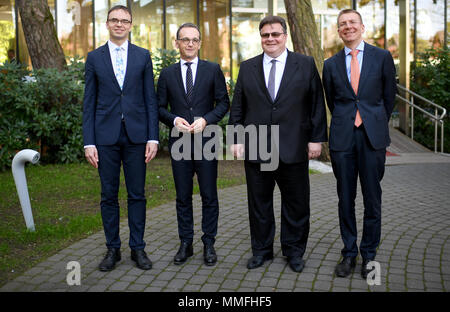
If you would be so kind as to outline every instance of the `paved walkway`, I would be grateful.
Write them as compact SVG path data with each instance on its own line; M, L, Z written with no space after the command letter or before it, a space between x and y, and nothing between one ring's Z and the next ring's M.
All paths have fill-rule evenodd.
M220 209L219 230L216 245L219 260L216 266L210 267L203 265L200 227L201 213L199 196L194 196L194 211L195 229L194 256L181 266L172 265L172 259L178 248L176 217L174 202L153 208L147 213L146 249L154 265L150 271L143 271L136 268L130 258L130 251L127 246L128 228L126 219L121 223L122 259L114 271L106 273L98 271L97 267L105 252L103 232L97 233L72 245L49 258L2 287L0 291L194 291L265 291L269 292L312 291L429 291L450 292L450 157L443 156L432 163L418 163L421 159L412 160L406 155L389 157L383 184L383 196L382 238L376 260L380 263L381 285L370 286L360 276L361 258L354 273L348 278L338 278L333 273L335 265L339 261L342 244L339 232L335 180L332 173L311 175L311 227L307 250L305 255L306 267L302 273L293 273L282 256L279 240L279 222L280 193L276 193L275 199L277 230L274 250L275 258L260 268L253 270L246 269L246 263L251 254L245 185L219 190ZM67 286L66 277L69 271L66 267L69 261L78 261L81 266L81 286ZM357 195L357 218L360 238L362 214L362 197ZM389 165L392 157L402 157L407 165ZM429 154L425 159L433 159L434 155Z

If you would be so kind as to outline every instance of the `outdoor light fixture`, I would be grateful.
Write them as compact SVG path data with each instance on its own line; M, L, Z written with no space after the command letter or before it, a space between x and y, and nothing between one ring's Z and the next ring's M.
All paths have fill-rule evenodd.
M26 178L25 173L25 163L28 162L35 164L39 161L40 155L39 153L33 150L29 149L25 149L18 152L14 157L12 163L12 171L18 194L23 213L25 220L26 225L29 230L34 232L35 230L34 222L31 207Z

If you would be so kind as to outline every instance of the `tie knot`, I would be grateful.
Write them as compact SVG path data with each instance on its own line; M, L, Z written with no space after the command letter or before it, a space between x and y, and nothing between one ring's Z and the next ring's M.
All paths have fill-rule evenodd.
M278 61L276 59L272 59L271 62L273 64L274 64Z
M194 63L191 62L186 62L185 65L189 67Z
M351 57L356 57L359 52L359 50L353 50L349 53L353 56Z
M114 49L118 52L122 51L121 50L121 48L119 47L117 47Z

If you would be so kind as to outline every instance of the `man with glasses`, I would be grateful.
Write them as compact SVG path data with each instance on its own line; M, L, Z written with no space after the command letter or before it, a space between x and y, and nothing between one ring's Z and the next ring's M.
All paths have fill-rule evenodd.
M101 182L101 213L108 251L99 266L100 271L111 271L121 259L119 229L119 208L118 197L121 163L123 168L128 195L128 222L130 231L129 246L131 250L131 258L140 269L147 270L153 267L144 250L146 245L143 239L144 235L146 215L146 200L144 191L146 172L146 164L156 156L158 141L158 105L154 88L153 69L149 51L129 43L128 38L132 25L131 11L125 6L118 5L109 9L106 25L111 37L106 44L89 53L85 65L85 88L83 114L83 134L86 160L98 170Z
M358 254L357 237L357 227L355 215L355 203L358 175L360 181L364 205L363 231L359 249L362 258L361 275L365 280L370 270L366 265L375 258L381 235L381 207L382 191L380 183L384 175L386 154L386 148L390 143L388 122L392 112L397 91L395 73L395 68L391 54L387 51L368 44L361 39L365 29L360 13L349 8L340 12L337 19L338 33L346 47L324 62L323 79L327 103L332 115L330 130L330 153L333 169L337 182L338 205L340 229L344 247L341 252L343 259L336 267L335 272L338 277L346 277L352 273L356 265L356 258Z
M193 253L193 240L194 232L192 196L193 188L193 175L197 176L202 202L202 240L204 245L203 254L205 264L209 266L213 265L218 261L214 246L217 229L219 209L217 193L217 159L207 160L202 153L204 143L212 138L203 138L202 133L206 126L217 124L224 116L229 108L229 100L224 76L218 64L199 59L198 55L201 45L201 35L197 25L190 23L185 23L178 28L176 36L176 45L180 54L180 62L163 69L159 77L157 91L158 95L160 120L170 127L169 147L176 192L176 205L179 237L181 242L179 249L174 258L174 263L178 265L184 263ZM188 144L183 146L186 157L179 157L182 152L176 149L172 150L180 132L184 133L183 138L187 138ZM200 135L201 146L196 145L196 137ZM174 127L179 131L172 131Z
M321 142L327 141L325 107L322 86L313 58L286 50L287 30L285 19L277 16L267 16L259 24L263 53L242 63L235 88L230 114L229 125L253 125L270 127L274 125L279 126L279 138L273 138L270 131L258 135L258 143L262 135L267 142L275 141L278 151L271 151L272 157L279 157L279 166L273 171L262 171L262 159L249 159L249 146L252 142L242 139L230 147L234 156L241 157L245 153L245 168L247 183L250 230L253 256L248 260L247 267L253 269L262 266L264 262L273 258L273 247L275 232L275 221L273 207L273 193L276 182L281 192L281 244L282 254L287 257L290 268L296 272L301 272L304 267L303 257L308 239L310 214L309 201L310 192L309 185L308 159L319 157L321 150Z

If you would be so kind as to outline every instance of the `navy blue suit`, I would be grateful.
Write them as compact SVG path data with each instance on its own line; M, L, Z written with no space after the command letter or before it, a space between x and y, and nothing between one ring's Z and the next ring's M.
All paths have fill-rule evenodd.
M118 195L121 163L123 165L126 185L128 193L128 216L130 231L130 238L129 245L132 250L144 249L145 245L143 238L145 225L146 200L144 191L146 167L145 160L145 147L148 140L158 140L158 105L154 87L153 70L149 51L128 42L127 66L122 90L115 76L111 60L108 44L102 46L88 54L85 66L85 88L83 114L83 131L84 145L95 145L98 151L99 160L98 167L102 190L101 197L101 210L107 248L120 248L121 243L119 235L119 212Z
M189 102L186 94L181 73L181 64L177 63L163 69L158 80L157 92L158 96L160 120L173 130L175 117L181 117L191 124L196 117L203 117L209 125L217 124L224 116L229 108L229 99L224 76L218 64L199 59L192 98ZM172 166L176 192L176 204L179 236L181 241L191 244L194 236L193 223L192 197L193 187L193 175L197 174L202 202L202 229L203 233L202 240L206 245L214 244L217 231L219 208L217 193L217 159L210 160L204 159L194 160L194 135L191 135L191 150L190 159L175 160L172 154ZM169 151L178 137L170 136L169 141ZM212 138L202 138L202 148L206 142Z
M339 199L339 215L341 234L344 244L342 255L346 257L356 257L358 253L355 213L355 201L358 175L360 180L364 203L364 212L363 235L360 245L360 253L364 259L371 260L375 257L381 234L381 198L382 192L380 184L384 174L386 148L390 143L388 122L392 113L396 91L395 69L392 57L388 51L364 43L364 54L357 95L353 90L347 76L344 49L325 61L323 72L323 82L328 106L332 114L329 145L333 169L337 182L337 191ZM359 128L354 126L355 118L357 109L359 110L363 123Z

